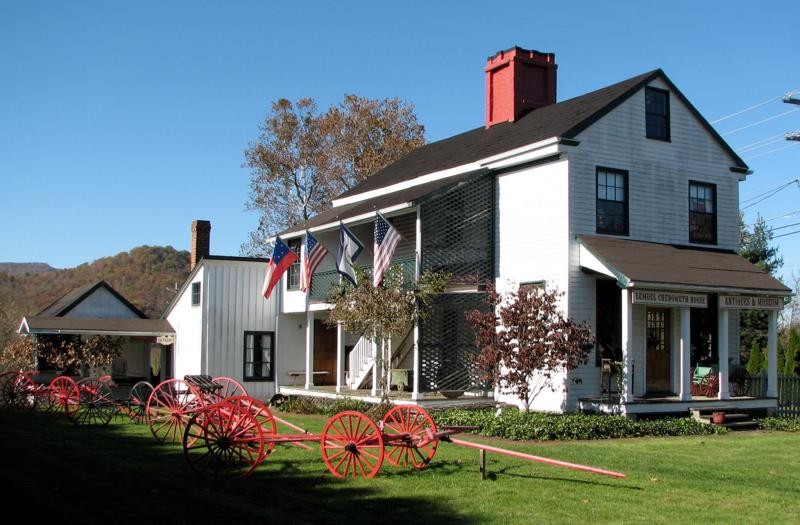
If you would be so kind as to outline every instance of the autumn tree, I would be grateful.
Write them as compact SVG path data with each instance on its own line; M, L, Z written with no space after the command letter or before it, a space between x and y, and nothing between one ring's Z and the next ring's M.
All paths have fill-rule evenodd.
M587 322L579 324L564 316L558 306L558 298L563 294L553 290L525 287L502 294L497 292L492 285L487 285L487 310L478 309L467 312L466 316L475 333L475 342L479 351L475 359L483 379L514 395L522 401L527 411L537 395L545 388L556 390L552 380L556 374L573 369L588 362L589 352L596 341Z
M83 365L90 368L105 367L111 364L114 358L120 355L123 341L118 337L104 336L94 336L86 340L82 340L78 337L40 337L36 339L36 353L48 363L59 369L64 370L69 374L77 372Z
M22 371L32 369L35 363L35 347L29 338L17 335L6 341L4 345L0 348L0 373L12 371Z
M349 281L344 280L339 284L333 286L328 300L333 306L327 321L331 326L341 322L346 330L356 333L363 333L365 337L377 345L378 351L376 358L381 377L372 379L383 388L383 396L387 399L389 387L388 376L391 367L387 355L391 338L404 337L416 320L426 318L437 295L443 292L451 275L443 272L423 272L415 282L406 281L402 266L393 263L387 271L381 284L377 287L372 286L372 279L363 268L355 268L357 285L353 286Z
M778 247L770 245L774 234L762 216L758 216L750 230L744 222L743 215L740 214L740 255L772 275L783 265L783 258L779 255ZM767 344L768 313L763 310L742 310L740 314L740 344L743 349L751 349L755 343L761 348L765 348Z
M321 113L313 99L303 98L294 103L284 98L273 103L260 129L261 135L245 150L245 166L251 169L250 195L245 208L259 213L259 225L242 246L242 252L249 255L267 255L267 238L288 227L303 222L329 207L333 197L349 189L389 164L424 144L424 127L418 123L413 106L396 99L374 100L347 94L343 101Z

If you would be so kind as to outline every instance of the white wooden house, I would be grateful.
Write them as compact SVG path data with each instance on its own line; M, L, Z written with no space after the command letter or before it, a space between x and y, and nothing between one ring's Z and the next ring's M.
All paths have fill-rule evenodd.
M571 318L590 321L599 340L589 365L561 375L535 398L532 408L551 411L598 410L632 414L653 411L678 412L710 400L693 398L690 386L691 368L700 363L714 363L720 379L719 398L746 408L770 408L777 405L776 315L791 290L738 255L738 185L751 171L661 70L655 70L563 102L556 102L556 63L552 54L513 48L490 57L486 65L487 105L485 126L419 148L334 200L332 209L280 234L291 246L298 247L307 229L334 254L340 220L346 224L370 247L375 210L392 220L404 238L395 258L413 274L430 269L444 269L455 275L450 290L440 298L432 317L395 343L393 368L410 370L411 400L418 403L438 396L438 392L481 395L485 388L476 375L469 356L476 351L463 312L481 303L480 284L492 278L500 289L530 282L564 291L562 307ZM361 339L322 325L330 306L324 302L329 281L336 277L330 256L316 272L312 293L300 293L295 271L282 281L278 324L304 328L303 386L280 388L282 392L320 394L313 371L329 372L339 393L370 383L373 349ZM728 386L729 361L738 359L738 309L745 305L770 310L768 390L764 398L744 398ZM600 365L605 358L623 363L619 397L604 396ZM493 392L498 400L519 402L502 392ZM356 263L371 265L370 249ZM291 345L297 344L298 334L292 333Z

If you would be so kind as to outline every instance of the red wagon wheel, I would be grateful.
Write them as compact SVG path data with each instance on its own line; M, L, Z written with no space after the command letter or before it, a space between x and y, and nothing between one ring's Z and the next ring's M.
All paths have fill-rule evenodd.
M438 442L434 437L437 431L436 425L426 410L416 406L406 406L400 405L391 409L383 418L383 429L386 444L385 451L387 461L392 465L405 467L410 465L417 469L425 468L435 454Z
M232 378L223 376L223 377L212 378L214 383L221 385L221 388L209 395L209 404L217 403L232 397L241 396L247 396L248 394L247 390L238 382Z
M4 404L7 409L18 411L27 412L31 411L35 405L35 394L36 386L29 373L17 372L5 381L2 390L2 395Z
M5 395L6 385L8 385L11 380L15 378L17 372L11 371L0 374L0 408L4 408L8 406Z
M181 440L187 424L193 413L204 407L203 397L181 379L169 379L156 386L148 398L145 410L146 421L153 435L161 442L177 443Z
M203 477L236 476L248 476L263 458L264 436L260 425L256 418L246 407L226 402L209 406L193 415L188 422L183 437L184 454L191 467Z
M116 411L116 407L112 391L107 381L99 381L87 379L83 379L77 383L80 396L80 401L77 407L69 406L67 412L68 417L75 425L94 424L107 425L113 417Z
M49 398L49 402L52 408L57 411L62 411L67 414L71 411L77 410L80 403L80 395L79 390L74 380L66 376L59 376L52 381L48 390Z
M148 381L138 381L131 389L127 404L128 412L128 416L133 423L142 423L145 418L146 408L147 402L154 388Z
M277 433L277 428L275 420L267 406L262 402L254 398L247 396L236 396L226 400L225 402L242 408L255 417L262 431L264 442L261 461L272 452L275 446L274 437Z
M332 417L327 423L323 430L322 437L322 455L328 469L333 475L340 478L348 476L370 478L374 477L380 469L384 457L382 436L376 424L365 415L355 411L344 411Z

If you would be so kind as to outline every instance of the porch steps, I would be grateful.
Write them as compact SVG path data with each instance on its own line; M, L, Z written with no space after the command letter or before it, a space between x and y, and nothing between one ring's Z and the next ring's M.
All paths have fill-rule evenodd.
M733 431L738 430L753 430L758 429L758 423L752 420L752 416L748 413L736 412L736 408L731 406L708 406L710 407L696 408L691 409L692 416L696 420L708 424L713 424L712 419L714 413L721 412L725 414L725 422L718 425L728 428Z

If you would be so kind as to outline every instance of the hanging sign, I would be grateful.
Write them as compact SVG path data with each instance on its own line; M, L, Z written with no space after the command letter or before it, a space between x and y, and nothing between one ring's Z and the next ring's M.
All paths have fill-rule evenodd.
M701 308L705 308L709 305L707 295L653 290L633 290L632 303L639 304L657 306L677 306Z
M167 346L168 345L174 344L175 340L175 336L171 335L166 335L168 336L159 336L156 338L156 342L161 345Z
M735 309L750 309L773 310L778 310L782 309L784 305L784 301L782 297L757 296L746 296L720 295L720 305L722 308Z

